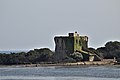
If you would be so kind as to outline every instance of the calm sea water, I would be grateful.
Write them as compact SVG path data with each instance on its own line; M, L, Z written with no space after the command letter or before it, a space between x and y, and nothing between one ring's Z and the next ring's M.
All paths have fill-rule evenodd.
M0 68L0 80L120 80L120 68L119 66L115 67L117 66L88 66L72 67L22 67L16 66L18 67L4 67Z

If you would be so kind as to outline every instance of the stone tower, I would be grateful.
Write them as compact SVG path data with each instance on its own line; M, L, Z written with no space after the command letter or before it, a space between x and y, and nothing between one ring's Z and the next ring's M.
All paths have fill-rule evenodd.
M58 54L60 55L58 55L61 60L62 57L63 59L65 55L69 55L74 53L77 52L78 52L83 55L83 60L86 61L93 61L94 59L95 54L90 52L89 53L88 46L88 37L86 36L81 36L76 32L74 33L69 33L68 36L55 36L54 41L55 39L55 53Z

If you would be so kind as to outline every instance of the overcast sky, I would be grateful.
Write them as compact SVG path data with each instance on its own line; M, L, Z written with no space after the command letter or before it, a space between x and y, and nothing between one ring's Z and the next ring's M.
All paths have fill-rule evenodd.
M115 40L119 40L120 42L120 0L0 0L0 50L14 50L39 48L43 47L47 47L53 50L54 50L54 41L53 39L55 35L66 35L69 33L67 32L72 32L76 31L82 35L87 35L89 38L89 47L92 47L96 48L100 46L102 46L107 42L105 41Z

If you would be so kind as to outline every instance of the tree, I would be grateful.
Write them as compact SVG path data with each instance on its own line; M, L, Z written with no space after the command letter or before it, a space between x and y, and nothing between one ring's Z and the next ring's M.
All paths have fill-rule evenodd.
M81 61L83 58L82 54L78 52L75 52L69 56L74 59L75 60L77 61L75 62Z

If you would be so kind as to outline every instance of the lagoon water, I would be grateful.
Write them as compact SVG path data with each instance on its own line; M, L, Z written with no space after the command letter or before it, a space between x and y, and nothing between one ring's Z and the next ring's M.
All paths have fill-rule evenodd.
M21 67L18 66L14 67L1 67L0 70L0 80L120 80L120 66L88 66L72 67L54 67L56 66L48 67Z

